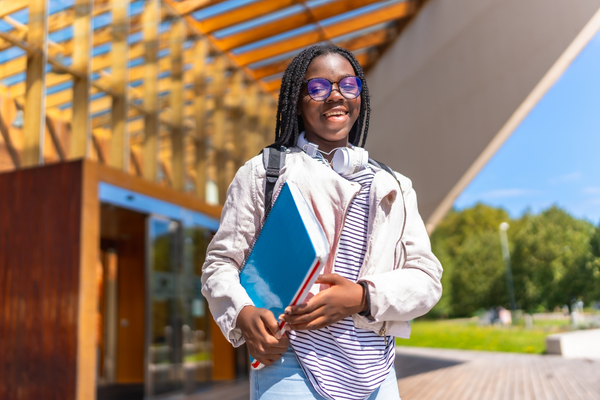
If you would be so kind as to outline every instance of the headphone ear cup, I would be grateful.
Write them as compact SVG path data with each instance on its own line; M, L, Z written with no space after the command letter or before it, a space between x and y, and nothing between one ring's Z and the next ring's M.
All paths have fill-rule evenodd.
M344 147L336 149L336 150L332 159L332 166L334 170L341 175L348 175L362 170L368 164L368 153L365 149L358 147L350 148Z
M332 159L332 167L338 174L343 175L347 175L352 171L351 155L348 148L337 148Z

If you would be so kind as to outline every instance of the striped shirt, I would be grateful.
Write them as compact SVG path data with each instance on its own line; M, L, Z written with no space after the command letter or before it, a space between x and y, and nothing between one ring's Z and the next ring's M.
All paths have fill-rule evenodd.
M343 399L357 400L366 398L381 385L389 373L394 361L394 341L390 338L381 337L376 333L368 330L356 328L351 316L319 330L302 330L290 332L290 342L302 368L316 391L325 398L334 400ZM338 250L334 264L334 272L356 283L364 259L367 245L367 232L369 208L369 195L374 172L368 167L345 178L351 181L360 183L362 188L350 205L340 239ZM326 162L318 153L317 159Z

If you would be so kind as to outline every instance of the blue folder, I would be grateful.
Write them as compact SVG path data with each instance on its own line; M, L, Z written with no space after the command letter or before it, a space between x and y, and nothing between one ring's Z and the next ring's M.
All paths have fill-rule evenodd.
M329 247L322 227L297 186L292 182L285 182L253 245L240 274L240 281L256 307L268 309L273 312L275 318L284 313L285 308L290 305L301 304L320 273L329 255ZM252 367L256 369L261 367L257 361L252 360ZM279 328L284 328L282 323Z

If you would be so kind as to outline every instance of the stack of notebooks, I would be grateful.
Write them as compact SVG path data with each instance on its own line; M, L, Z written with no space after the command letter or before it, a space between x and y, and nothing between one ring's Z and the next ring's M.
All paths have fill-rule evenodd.
M240 281L257 308L265 308L273 312L275 318L282 314L287 306L301 304L305 299L327 260L329 253L329 247L323 230L315 215L297 186L292 182L285 182L247 258L240 274ZM260 369L263 365L251 358L252 369ZM278 329L282 330L285 323L281 323Z

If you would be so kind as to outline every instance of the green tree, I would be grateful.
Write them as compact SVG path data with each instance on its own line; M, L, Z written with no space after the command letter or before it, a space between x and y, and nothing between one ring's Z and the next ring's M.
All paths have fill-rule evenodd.
M496 276L498 267L502 261L498 232L498 227L501 222L510 220L505 210L481 204L477 204L473 207L459 211L451 210L431 235L432 248L434 253L440 260L444 269L442 280L443 292L442 299L431 312L431 316L464 316L484 305L480 305L473 310L473 305L478 303L468 299L474 297L469 291L472 286L467 280L471 277L479 282L486 279L480 279L492 270L496 271L492 275ZM485 250L485 254L481 257L481 262L477 261L476 251ZM484 303L488 304L497 295L492 293ZM453 279L455 273L459 268L458 277ZM488 244L490 248L486 250L484 243ZM491 261L495 254L497 260ZM464 308L469 304L468 311Z
M511 252L511 258L514 280L516 301L520 307L526 310L533 310L540 306L549 309L565 304L569 304L572 299L582 295L585 290L585 286L581 281L581 272L590 253L590 233L593 227L589 222L577 219L555 206L554 206L538 215L524 215L517 229L509 230L509 239L513 244Z
M503 262L499 237L497 230L489 230L470 236L463 242L455 260L455 268L451 277L451 292L453 315L458 316L470 316L478 309L501 305L508 307L508 297L506 292L505 275L505 268Z

